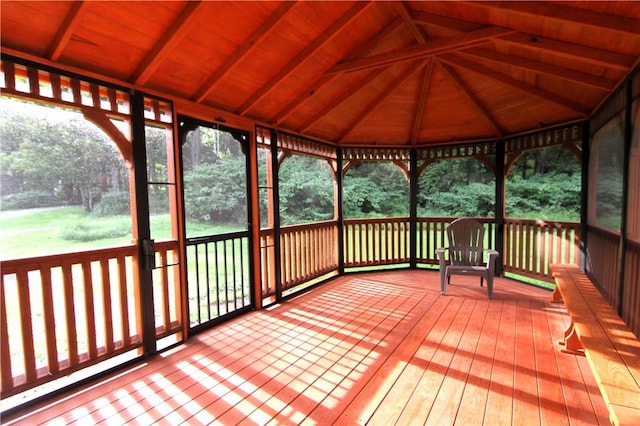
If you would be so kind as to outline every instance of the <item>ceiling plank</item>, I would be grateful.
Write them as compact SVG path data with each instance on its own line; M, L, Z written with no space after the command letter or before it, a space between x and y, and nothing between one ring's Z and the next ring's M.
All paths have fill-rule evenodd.
M245 57L268 35L275 30L278 22L283 19L296 3L291 1L286 1L281 4L279 8L246 39L221 66L217 68L215 72L203 83L201 87L191 98L194 102L201 103L214 89L217 85L230 71L235 65Z
M443 16L419 11L411 11L411 18L417 23L421 25L436 27L443 29L451 33L451 37L458 34L470 32L478 29L482 26L476 22L471 22Z
M348 135L373 112L390 96L394 93L396 89L415 73L420 67L416 65L415 61L410 63L405 71L401 74L371 102L364 108L363 113L347 126L347 130L338 138L338 143L343 143Z
M416 111L412 128L411 141L411 145L416 146L419 132L422 126L424 111L429 90L433 68L433 60L429 60L424 70L420 89L418 97Z
M282 122L301 106L305 101L309 99L326 84L332 81L338 74L321 75L314 83L310 84L308 89L300 93L298 97L292 101L274 116L270 121L277 124ZM364 43L356 48L352 53L348 55L348 58L356 58L366 54L388 36L396 32L403 24L402 18L396 17L393 21L382 30L378 32Z
M634 63L635 57L618 53L561 41L540 37L533 35L521 33L514 33L499 38L500 41L511 43L536 51L543 51L550 52L558 56L572 60L604 67L618 71L627 72Z
M75 29L79 23L82 13L81 13L87 4L84 0L72 2L71 7L69 11L60 25L57 33L48 48L46 56L52 61L57 61L66 47Z
M188 34L189 28L196 19L198 9L202 7L204 3L199 1L188 1L174 21L140 63L136 70L130 75L129 80L135 84L141 85L145 84L161 64L163 60L167 57L179 42Z
M485 120L494 131L496 136L501 137L505 134L493 116L491 115L480 101L473 93L460 77L455 70L452 69L449 65L439 62L441 67L462 93L479 116Z
M484 48L471 48L459 52L459 53L476 57L530 71L577 83L601 90L608 91L612 90L618 82L613 80L550 64L528 59L513 56Z
M510 13L516 13L536 20L545 19L553 19L577 25L582 28L586 26L593 27L594 30L602 30L618 32L630 36L640 37L640 19L594 11L568 6L547 2L526 2L522 1L502 2L495 2L491 1L483 2L479 2L474 1L468 3L473 5L491 9L498 9L507 11Z
M407 48L368 57L361 58L336 64L333 68L329 70L326 74L342 73L387 66L399 62L420 59L424 59L430 56L461 49L477 45L497 37L506 35L514 31L498 27L489 27L445 39L431 40L422 45L412 46Z
M393 2L393 4L400 17L401 17L405 24L418 42L419 44L423 44L427 41L425 37L421 30L417 27L415 23L411 17L409 10L404 2Z
M370 5L370 2L356 2L349 10L336 20L320 35L316 39L294 58L288 64L275 75L259 90L252 95L236 112L240 115L244 115L250 110L262 99L274 89L280 82L291 74L303 63L309 58L313 56L321 47L331 39L350 22L354 19Z
M570 99L547 91L530 84L520 81L491 69L485 67L475 62L473 62L454 54L447 54L438 56L439 59L454 66L464 68L484 76L503 83L543 100L568 108L584 117L588 116L592 112L589 107L576 102Z
M318 121L332 110L339 106L343 102L351 96L355 94L370 82L376 78L386 70L383 68L379 68L369 72L365 77L348 86L339 94L326 104L296 130L301 133L305 132Z

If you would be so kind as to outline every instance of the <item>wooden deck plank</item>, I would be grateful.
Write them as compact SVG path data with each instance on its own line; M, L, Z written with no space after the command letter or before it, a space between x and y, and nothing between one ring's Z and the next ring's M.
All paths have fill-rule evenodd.
M482 332L472 362L464 391L461 399L459 408L454 423L460 425L481 424L484 417L492 368L498 341L497 337L499 328L499 322L494 318L500 318L502 307L502 302L489 303L487 314L483 321Z
M461 339L460 343L456 349L451 363L435 401L427 419L427 424L439 424L444 419L455 419L463 392L468 378L470 369L477 347L489 304L488 300L478 300L475 305Z
M514 361L515 351L515 347L516 325L515 321L517 304L515 300L504 300L497 339L498 345L494 358L484 420L485 425L512 424L514 390L514 373L515 365Z
M425 271L396 271L343 276L317 289L274 308L247 314L194 337L187 343L112 376L8 419L3 418L3 424L205 424L394 424L434 423L441 424L596 424L609 421L606 407L584 358L560 353L556 342L560 337L568 316L560 305L548 303L549 292L498 277L493 300L475 283L456 282L450 295L440 296L438 272Z
M531 301L527 301L520 300L518 303L516 318L515 363L514 391L513 420L514 424L540 424L540 402L538 397L537 386L535 348L533 338L533 319Z

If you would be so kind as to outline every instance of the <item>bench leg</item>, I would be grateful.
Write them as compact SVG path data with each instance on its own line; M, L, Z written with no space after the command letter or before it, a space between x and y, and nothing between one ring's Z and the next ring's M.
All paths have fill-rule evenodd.
M552 293L551 302L555 303L559 303L563 302L562 296L561 295L557 287L556 287Z
M565 349L562 350L562 352L576 355L584 355L583 347L575 330L574 325L572 320L571 323L567 329L564 333L563 340L559 343L565 346Z

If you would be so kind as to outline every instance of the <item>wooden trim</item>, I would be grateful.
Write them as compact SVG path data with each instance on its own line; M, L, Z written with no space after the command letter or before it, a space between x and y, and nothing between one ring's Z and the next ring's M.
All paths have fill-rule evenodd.
M491 115L477 97L473 94L468 86L464 82L457 73L457 72L448 65L438 61L436 61L454 83L455 84L477 114L489 124L497 137L502 137L505 133L492 115Z
M507 75L485 67L477 63L469 61L461 56L452 54L448 54L438 56L441 60L455 66L461 67L497 81L526 93L569 109L579 114L583 117L588 116L591 112L590 108L564 96L549 92L536 86L515 79Z
M399 49L394 51L343 62L338 64L326 72L327 75L337 73L352 72L375 68L384 67L400 62L412 61L420 59L425 59L435 55L458 50L480 44L484 43L493 39L513 33L513 30L497 27L488 27L446 39L442 39L429 41L421 45L408 47L404 49Z
M160 66L164 60L174 49L177 45L188 33L189 28L193 25L196 18L196 12L205 4L197 0L192 0L187 2L183 9L153 47L140 62L138 66L128 79L135 84L144 85Z
M418 138L419 132L422 126L424 115L424 111L428 93L429 93L431 80L433 74L434 62L433 60L429 60L424 68L420 89L418 92L416 112L415 111L414 120L411 137L411 145L415 146Z
M353 122L349 123L346 129L341 136L337 137L339 142L344 142L345 138L350 134L352 130L365 120L368 116L378 108L383 101L393 94L398 87L413 75L421 67L414 63L410 63L408 67L385 88L385 90L365 107L362 112Z
M83 0L73 1L70 8L61 24L47 51L46 57L53 61L58 61L71 38L80 21L84 10L86 9L87 2Z
M275 30L277 24L297 3L287 1L282 3L278 9L244 41L224 63L211 75L207 79L202 85L200 89L190 98L195 102L199 103L203 102L206 98L215 88L222 78L230 72L236 65L241 60L249 54L264 38Z
M329 27L301 52L294 58L289 63L286 67L282 69L257 91L241 106L235 112L241 115L245 115L261 100L266 96L280 83L308 59L314 55L323 45L336 36L336 34L342 30L354 19L361 13L372 3L362 1L356 3L343 15L332 23Z

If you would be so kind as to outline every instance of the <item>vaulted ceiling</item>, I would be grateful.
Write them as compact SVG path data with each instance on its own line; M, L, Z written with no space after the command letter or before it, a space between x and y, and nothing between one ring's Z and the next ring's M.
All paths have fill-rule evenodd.
M363 2L334 2L92 1L60 2L2 1L0 15L2 53L78 71L183 100L307 136L346 145L415 146L497 138L587 118L634 69L640 58L640 2Z

